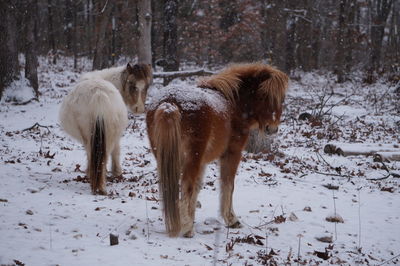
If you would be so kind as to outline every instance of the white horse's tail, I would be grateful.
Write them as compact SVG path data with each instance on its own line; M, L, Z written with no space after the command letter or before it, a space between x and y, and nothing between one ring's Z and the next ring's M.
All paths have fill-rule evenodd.
M106 194L105 187L105 181L107 158L110 142L109 124L111 120L108 116L107 110L103 110L110 107L111 103L108 95L101 91L96 91L88 104L92 114L92 120L88 153L88 175L91 185L92 193Z
M90 144L90 148L88 171L88 175L90 180L92 192L95 194L98 188L102 188L101 187L101 176L105 175L106 167L105 168L107 155L106 150L106 132L104 122L104 118L98 115L93 124L91 137ZM99 193L104 193L100 189Z

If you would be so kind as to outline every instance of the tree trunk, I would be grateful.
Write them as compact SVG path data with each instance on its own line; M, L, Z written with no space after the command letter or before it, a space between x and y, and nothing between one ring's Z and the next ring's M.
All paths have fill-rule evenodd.
M66 43L66 47L65 48L69 51L70 51L72 47L73 37L73 14L72 5L74 5L74 3L71 3L71 0L66 0L65 3L64 25L64 33L66 40L65 38Z
M387 19L390 12L393 1L391 0L373 0L371 6L372 12L371 35L371 48L372 48L370 56L370 70L371 74L379 69L380 65L381 58L382 42Z
M151 0L138 0L138 13L139 23L138 27L139 31L138 50L138 63L152 64L151 47L151 26L152 22L151 7Z
M28 0L26 8L26 14L25 18L26 24L26 44L25 49L26 55L25 53L26 58L25 69L25 77L29 80L32 87L35 93L36 98L40 97L39 96L39 89L37 69L38 65L37 53L36 38L36 32L37 4L37 0Z
M152 60L152 64L154 68L156 66L156 62L162 58L163 54L162 50L163 48L163 31L164 33L163 24L164 19L163 16L163 12L164 0L152 0L151 6L152 10L152 15L151 34L151 38Z
M285 65L285 69L287 73L288 73L292 72L290 71L296 68L296 62L295 58L296 54L296 41L297 19L295 15L296 10L298 7L299 3L296 1L287 0L286 2L285 0L285 7L288 13L286 17L286 43L285 48L286 52Z
M289 73L296 67L295 64L295 39L296 25L295 18L293 15L289 15L287 22L287 26L288 30L287 30L286 51L286 62L285 69L287 73Z
M107 0L105 4L100 6L100 13L96 19L96 46L94 54L93 65L93 70L106 68L109 67L109 54L107 50L107 27L109 24L112 7L111 1Z
M20 75L19 68L18 56L17 43L17 31L16 12L17 14L16 1L14 0L8 1L0 1L0 15L2 19L0 21L0 39L2 40L0 43L0 61L2 62L0 65L0 99L1 99L5 88L15 80L19 79Z
M48 0L47 4L48 10L48 34L49 46L51 50L53 55L53 59L52 63L55 64L56 64L57 60L57 58L55 55L56 51L55 38L54 34L53 15L53 7L52 0Z
M85 7L86 7L85 13L86 23L85 22L86 30L86 48L88 52L89 57L91 58L92 54L92 45L93 25L93 14L92 16L93 9L93 5L92 0L87 0L86 3Z
M345 30L345 21L346 23L345 12L346 4L347 0L340 0L339 5L339 16L338 20L337 39L337 44L335 60L335 73L337 77L337 83L341 83L345 81L344 72L344 65L343 67L345 50L346 49L345 44L345 39L344 41L345 35L344 36Z
M267 6L266 0L262 0L260 4L260 13L262 20L262 27L260 32L261 36L260 36L261 41L262 53L262 57L264 60L268 59L268 61L272 61L268 58L270 54L270 44L269 37L267 29L267 17L266 12L267 14L266 8L266 4Z
M356 13L358 8L357 0L350 0L348 1L347 14L347 19L346 40L346 47L344 61L345 61L344 65L345 71L348 75L351 71L351 68L353 59L354 39L355 34L356 34L355 28L356 27L352 26L355 22Z
M177 0L165 0L164 7L164 58L165 60L164 71L175 71L179 70L179 63L177 51L178 38L177 37L177 19L178 7ZM164 79L164 85L168 85L169 81L168 79Z
M77 70L78 48L78 38L77 34L78 34L77 28L78 28L77 9L77 3L75 0L72 4L73 16L73 34L72 45L74 61L74 69Z

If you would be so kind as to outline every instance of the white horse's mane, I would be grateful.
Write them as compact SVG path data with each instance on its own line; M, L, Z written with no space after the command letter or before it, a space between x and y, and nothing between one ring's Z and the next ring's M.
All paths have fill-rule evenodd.
M122 76L126 70L126 66L120 66L118 67L114 67L106 69L89 72L82 75L79 80L80 81L99 78L110 82L119 90L121 91L123 86Z

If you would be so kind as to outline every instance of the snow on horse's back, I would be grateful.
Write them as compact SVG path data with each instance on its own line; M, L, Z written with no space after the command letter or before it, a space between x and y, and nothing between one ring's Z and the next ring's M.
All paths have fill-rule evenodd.
M151 68L147 65L135 65L132 67L129 63L126 67L119 67L86 73L80 79L78 83L72 91L65 97L60 109L60 121L63 128L68 134L79 141L84 145L87 155L87 172L93 193L106 194L106 180L105 176L106 172L107 159L111 154L112 162L112 175L117 176L122 174L119 157L120 152L119 141L128 123L127 110L127 106L131 111L138 112L144 110L144 103L151 76Z

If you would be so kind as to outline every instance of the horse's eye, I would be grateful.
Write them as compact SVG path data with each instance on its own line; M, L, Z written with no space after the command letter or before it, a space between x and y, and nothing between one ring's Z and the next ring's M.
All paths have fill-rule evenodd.
M134 91L133 92L137 90L137 87L134 85L132 85L129 87L130 91Z

